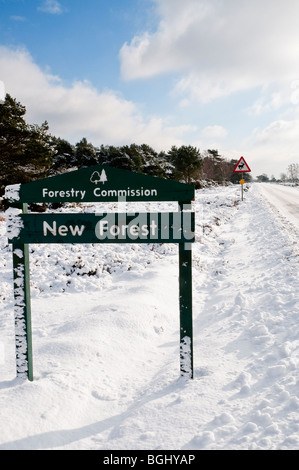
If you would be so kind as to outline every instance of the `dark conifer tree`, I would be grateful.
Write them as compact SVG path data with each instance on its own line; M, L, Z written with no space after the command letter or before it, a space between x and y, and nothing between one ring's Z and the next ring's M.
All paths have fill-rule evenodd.
M53 151L50 141L51 137L48 133L48 123L45 121L40 127L36 124L32 125L28 125L25 120L26 108L8 94L6 94L4 103L0 105L0 196L4 193L5 186L10 184L23 183L46 176L53 161Z
M59 138L53 137L52 140L52 144L55 154L53 160L53 166L51 170L52 173L61 173L75 166L76 160L76 154L75 147L68 142L67 140Z
M90 143L89 143L85 137L81 139L81 141L76 144L76 160L75 162L78 167L83 167L87 166L96 165L98 162L97 152L95 147Z
M168 153L168 157L174 168L173 173L174 179L188 183L192 183L200 178L200 173L202 166L202 161L199 149L195 147L184 145L178 148L174 145Z

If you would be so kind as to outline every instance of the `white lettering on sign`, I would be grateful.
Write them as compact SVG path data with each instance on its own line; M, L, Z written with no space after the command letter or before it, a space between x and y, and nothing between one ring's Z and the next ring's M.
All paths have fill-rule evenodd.
M149 224L143 222L147 220L140 220L140 216L137 217L129 223L124 220L118 220L117 225L113 219L113 214L111 214L106 218L100 220L96 225L95 229L95 233L98 239L115 239L116 237L120 239L124 239L128 237L133 240L144 238L150 236L150 239L154 239L158 238L158 226L155 220L151 220Z
M47 188L43 188L42 192L43 198L47 197L52 198L56 198L58 197L62 199L65 198L71 198L76 197L76 198L80 197L82 201L83 200L86 193L86 191L84 190L76 190L72 188L68 190L50 190Z
M129 187L125 189L102 189L102 187L96 187L93 191L94 196L98 198L103 198L112 197L116 198L137 197L158 197L158 189L148 189L143 187L137 188L131 188ZM73 188L65 190L52 190L48 188L42 188L42 198L56 198L64 199L79 198L83 201L86 195L86 190L77 190Z
M101 187L96 187L93 192L94 196L99 197L104 197L102 198L109 197L117 197L121 198L128 197L142 197L140 196L149 197L156 196L159 194L158 193L157 189L144 189L143 187L136 189L132 189L129 187L126 189L121 189L117 190L113 189L108 190L100 188Z
M45 221L43 223L43 236L47 236L49 231L53 236L57 236L57 234L60 236L66 236L70 232L72 236L82 236L85 226L83 225L82 224L80 228L78 225L73 226L71 225L68 226L64 225L59 225L57 228L57 224L55 220L52 226Z

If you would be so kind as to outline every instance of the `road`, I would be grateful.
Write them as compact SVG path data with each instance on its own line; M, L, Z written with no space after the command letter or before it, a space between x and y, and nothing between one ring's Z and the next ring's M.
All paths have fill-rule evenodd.
M284 185L265 183L259 183L259 189L261 193L276 210L290 222L294 225L299 229L299 187L283 186Z

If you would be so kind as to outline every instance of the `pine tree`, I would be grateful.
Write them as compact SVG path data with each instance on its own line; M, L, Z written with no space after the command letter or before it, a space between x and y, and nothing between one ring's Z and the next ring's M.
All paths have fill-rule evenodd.
M72 145L66 140L60 138L52 137L52 146L55 154L53 158L53 166L51 170L54 173L61 173L68 170L70 168L75 165L76 158L75 155L75 149L73 145Z
M140 146L134 143L129 146L127 145L120 147L119 152L120 150L120 154L118 162L122 164L124 169L128 169L132 171L141 173L144 165L144 157L142 152Z
M106 164L113 167L127 170L132 171L136 171L136 166L133 160L127 152L127 148L125 147L101 146L98 155L98 161L101 165Z
M52 163L53 153L54 153L50 143L50 136L48 133L48 125L45 121L40 127L36 124L32 125L28 125L25 120L26 108L8 94L6 94L4 104L0 104L0 196L4 193L5 186L10 184L23 183L46 176L47 173Z
M143 158L144 163L142 169L144 173L154 176L165 178L166 174L164 163L166 159L164 152L157 153L153 148L146 144L142 144L140 147L140 152Z
M23 161L30 173L30 178L41 178L45 176L48 170L53 163L53 157L54 153L53 148L51 145L51 137L48 133L49 127L46 120L40 127L38 124L28 126L29 130L29 136L23 157Z
M199 179L202 166L202 161L201 157L200 152L197 148L190 146L184 146L184 145L178 148L174 145L168 153L168 157L170 161L174 167L173 175L174 179L188 183L191 183Z
M80 139L82 140L76 144L76 163L78 167L81 167L95 165L99 162L98 161L96 149L90 142L89 144L87 140L84 136L84 138Z

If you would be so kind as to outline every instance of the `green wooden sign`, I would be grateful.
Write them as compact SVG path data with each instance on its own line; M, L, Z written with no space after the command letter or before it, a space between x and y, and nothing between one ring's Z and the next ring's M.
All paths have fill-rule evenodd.
M28 244L33 243L179 243L179 291L180 315L180 365L181 375L193 378L192 290L192 256L191 247L194 240L194 214L190 210L195 191L193 186L177 182L126 171L107 166L94 166L25 184L6 186L5 198L14 206L7 211L7 230L8 240L12 245L13 260L16 361L17 375L33 380L33 366L29 266L29 255ZM45 203L56 202L108 202L111 201L179 201L179 212L143 213L46 213L40 214L28 213L27 204L33 202ZM23 208L22 215L15 206Z
M86 214L75 213L67 214L20 214L11 221L7 231L9 243L181 243L194 242L194 213L188 212L180 212L172 213L164 212L162 213L142 213L130 214L126 213Z
M8 186L5 194L6 199L11 202L27 202L25 203L37 202L41 203L46 202L98 202L119 201L123 200L130 201L191 201L194 197L194 186L173 181L119 169L105 165L103 166L98 165L89 167L36 181L25 184Z

